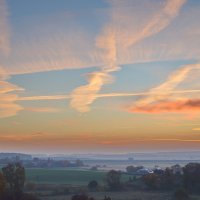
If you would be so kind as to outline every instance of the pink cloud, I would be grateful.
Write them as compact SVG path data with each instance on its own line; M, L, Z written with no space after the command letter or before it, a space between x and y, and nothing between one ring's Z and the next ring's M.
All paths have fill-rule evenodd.
M185 99L183 100L165 101L160 101L155 103L149 104L142 106L138 106L130 107L129 110L130 112L139 113L154 113L152 114L159 113L157 114L162 113L195 113L200 112L200 99Z

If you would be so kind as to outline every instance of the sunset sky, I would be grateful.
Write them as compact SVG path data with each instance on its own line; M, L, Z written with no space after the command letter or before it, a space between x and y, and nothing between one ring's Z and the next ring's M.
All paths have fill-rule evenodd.
M200 150L200 0L194 0L0 0L0 151L10 152L45 153L116 153L150 151L175 151Z

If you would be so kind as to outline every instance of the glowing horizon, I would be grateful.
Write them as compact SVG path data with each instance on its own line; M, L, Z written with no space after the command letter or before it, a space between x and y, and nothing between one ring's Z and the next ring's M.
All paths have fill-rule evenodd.
M200 88L199 84L200 70L200 23L198 19L200 11L200 2L195 0L145 0L141 1L133 0L85 0L84 3L77 0L73 1L59 0L34 0L28 1L22 0L18 3L6 0L0 0L0 139L1 151L36 152L117 152L183 150L200 150Z

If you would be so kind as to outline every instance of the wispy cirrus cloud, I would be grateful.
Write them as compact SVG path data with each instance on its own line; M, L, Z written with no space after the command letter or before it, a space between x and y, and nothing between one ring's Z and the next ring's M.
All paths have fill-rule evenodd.
M22 42L22 46L16 46L24 51L12 55L15 59L15 57L19 60L23 60L23 58L19 56L21 55L28 59L22 64L28 67L18 67L23 63L10 62L14 67L5 67L3 70L10 74L32 73L40 71L59 70L61 69L81 67L96 66L102 66L100 70L87 75L87 80L88 84L78 87L67 97L64 95L48 97L47 96L39 97L25 97L27 101L28 98L38 100L50 98L51 99L71 99L70 106L81 112L86 112L90 110L90 105L94 102L96 98L107 96L118 96L123 95L128 96L129 94L100 94L98 93L104 85L112 82L113 80L111 73L120 69L119 64L126 63L126 56L122 53L128 54L127 49L129 50L134 49L135 45L152 36L160 32L170 25L171 21L179 14L181 8L187 0L177 0L173 1L167 0L162 2L162 6L158 6L159 10L152 14L145 23L140 23L143 25L135 32L133 31L136 27L130 24L132 21L133 16L131 10L133 8L132 1L127 0L123 1L114 0L110 1L111 7L109 11L110 15L110 19L103 29L100 35L97 36L95 45L87 45L88 40L80 40L82 32L84 37L85 38L89 38L86 32L79 31L80 35L75 35L72 40L70 34L66 37L61 34L62 41L56 37L44 39L42 36L39 43L40 49L45 49L45 52L38 51L32 40L32 44L28 47L31 51L27 51L27 48L21 48L25 45L26 47L26 42ZM131 94L129 96L149 96L136 103L141 105L143 101L150 101L146 98L154 98L155 96L157 100L159 95L164 96L167 94L158 94L160 89L166 86L161 86L161 87L151 91L147 94ZM32 60L30 54L35 57L42 58L38 60ZM78 49L79 46L84 46L86 50ZM15 89L9 88L12 86L7 83L9 89L15 91ZM130 62L136 62L135 57ZM187 73L187 68L181 74ZM4 12L5 17L7 12ZM61 63L56 61L61 60ZM70 41L76 41L75 43ZM94 51L94 54L90 53ZM9 27L8 24L5 26Z
M8 16L9 14L6 3L6 0L0 0L0 52L6 54L8 54L10 50L10 29L8 21Z
M34 112L38 112L49 113L53 113L61 111L60 110L56 108L48 107L27 107L29 108L25 108L24 110Z
M140 41L157 33L158 33L167 27L176 16L178 15L181 8L187 0L174 0L176 1L167 0L164 5L152 18L146 25L141 32L137 34L133 37L130 36L126 38L124 43L125 45L125 47L129 47Z
M12 34L13 40L11 56L2 58L3 64L7 72L12 75L67 69L78 69L82 68L108 66L105 61L108 54L112 55L116 52L117 58L116 65L122 65L126 64L159 60L190 59L196 59L200 53L198 41L199 35L199 22L192 19L198 18L199 13L199 9L194 7L190 8L191 10L186 10L180 11L186 0L163 0L158 2L154 0L150 1L148 0L136 1L126 0L122 1L116 0L110 1L111 7L95 11L94 18L107 23L101 33L97 38L108 36L102 40L106 41L113 36L117 47L112 54L107 51L105 47L94 45L97 32L92 32L86 27L80 25L79 20L84 20L88 17L85 12L83 17L82 12L70 13L63 13L48 15L37 15L27 16L27 20L21 19L16 23L20 28L20 32L16 32ZM161 33L158 37L150 37L156 34ZM174 24L170 23L174 20L178 20ZM102 26L97 20L97 26ZM109 15L110 19L106 20ZM187 22L187 26L183 25Z
M75 89L72 93L71 107L74 108L80 112L86 112L90 110L89 106L96 98L96 96L103 86L103 85L111 82L113 77L109 74L120 69L118 65L118 54L119 44L123 44L127 47L132 46L138 42L159 32L169 25L171 21L178 13L181 7L186 1L184 0L176 0L174 1L168 0L164 6L159 13L144 26L141 32L140 32L134 37L131 36L132 32L126 26L128 33L128 37L124 38L123 35L124 28L124 24L127 25L127 19L123 17L120 23L117 22L119 18L118 15L124 15L127 8L121 1L111 1L112 8L111 13L111 19L109 23L105 27L101 35L98 36L96 40L96 46L102 53L102 57L104 64L101 71L94 72L88 75L89 76L87 85L81 86ZM128 17L131 22L131 16L128 16ZM126 3L128 1L123 1Z
M136 106L130 109L129 111L131 112L138 113L136 112L143 113L154 113L152 114L161 113L199 113L200 111L200 99L188 99L184 100L169 101L165 101L155 102L155 103L142 106L138 107Z
M8 82L7 79L9 78L9 74L6 72L5 68L1 66L1 62L0 65L0 118L8 117L16 115L19 111L23 109L20 105L16 104L16 101L18 98L17 94L13 94L10 92L15 92L23 90L23 89L15 85ZM8 56L10 52L10 29L8 21L8 17L9 13L7 7L7 5L5 0L0 0L0 55Z
M18 96L19 95L10 93L12 91L19 91L24 90L21 88L4 81L0 81L0 118L8 117L16 115L19 111L23 110L23 108L15 102L18 100Z
M199 106L198 102L200 101L197 99L187 99L177 100L171 99L169 98L173 95L172 91L188 77L189 73L193 70L200 70L200 64L191 64L182 67L171 74L167 80L165 82L158 86L149 90L150 95L146 95L148 96L142 98L135 102L129 107L129 111L132 112L151 113L172 112L185 112L198 111Z
M3 69L4 68L0 68L0 118L8 117L16 115L19 111L23 110L23 108L15 102L18 100L18 95L11 92L16 92L23 91L23 88L17 86L6 81L6 78L7 80L9 76L8 75Z
M72 99L70 104L72 108L74 108L80 112L86 112L90 110L89 106L96 98L96 96L101 89L103 85L113 82L113 78L110 74L110 73L118 70L119 68L116 63L117 57L117 51L115 34L115 30L109 28L107 29L106 27L103 34L97 38L96 44L97 48L101 49L106 52L105 53L104 57L105 65L102 69L102 70L91 73L87 75L88 77L87 82L88 80L88 84L77 88L71 93Z
M3 118L13 116L15 115L20 111L24 109L19 105L16 103L18 96L16 94L6 93L1 93L0 96L0 118Z

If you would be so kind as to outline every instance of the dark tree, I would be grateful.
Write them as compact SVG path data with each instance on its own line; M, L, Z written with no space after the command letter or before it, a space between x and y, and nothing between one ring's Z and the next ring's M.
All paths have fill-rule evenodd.
M174 185L175 177L173 173L172 169L168 168L166 168L163 175L162 176L162 185L163 189L173 189Z
M189 198L188 193L183 189L177 189L174 194L174 199L177 200L188 200Z
M0 174L0 200L3 195L4 195L6 186L6 182L5 178L2 173L1 171Z
M98 186L98 182L95 180L93 180L88 183L88 188L93 191L97 190Z
M151 173L153 174L148 174L143 176L142 178L145 184L151 189L157 189L160 182L159 177L158 175Z
M119 190L121 187L121 172L119 171L112 170L108 172L106 176L106 181L108 185L111 190Z
M25 179L25 170L23 166L19 163L14 163L16 164L9 164L5 167L2 168L3 176L4 176L6 180L9 185L10 190L10 194L12 195L13 200L18 200L22 198L23 194L23 190Z
M183 179L185 188L192 191L199 191L200 189L200 163L190 163L186 165L183 169L184 175L183 174L184 178Z

